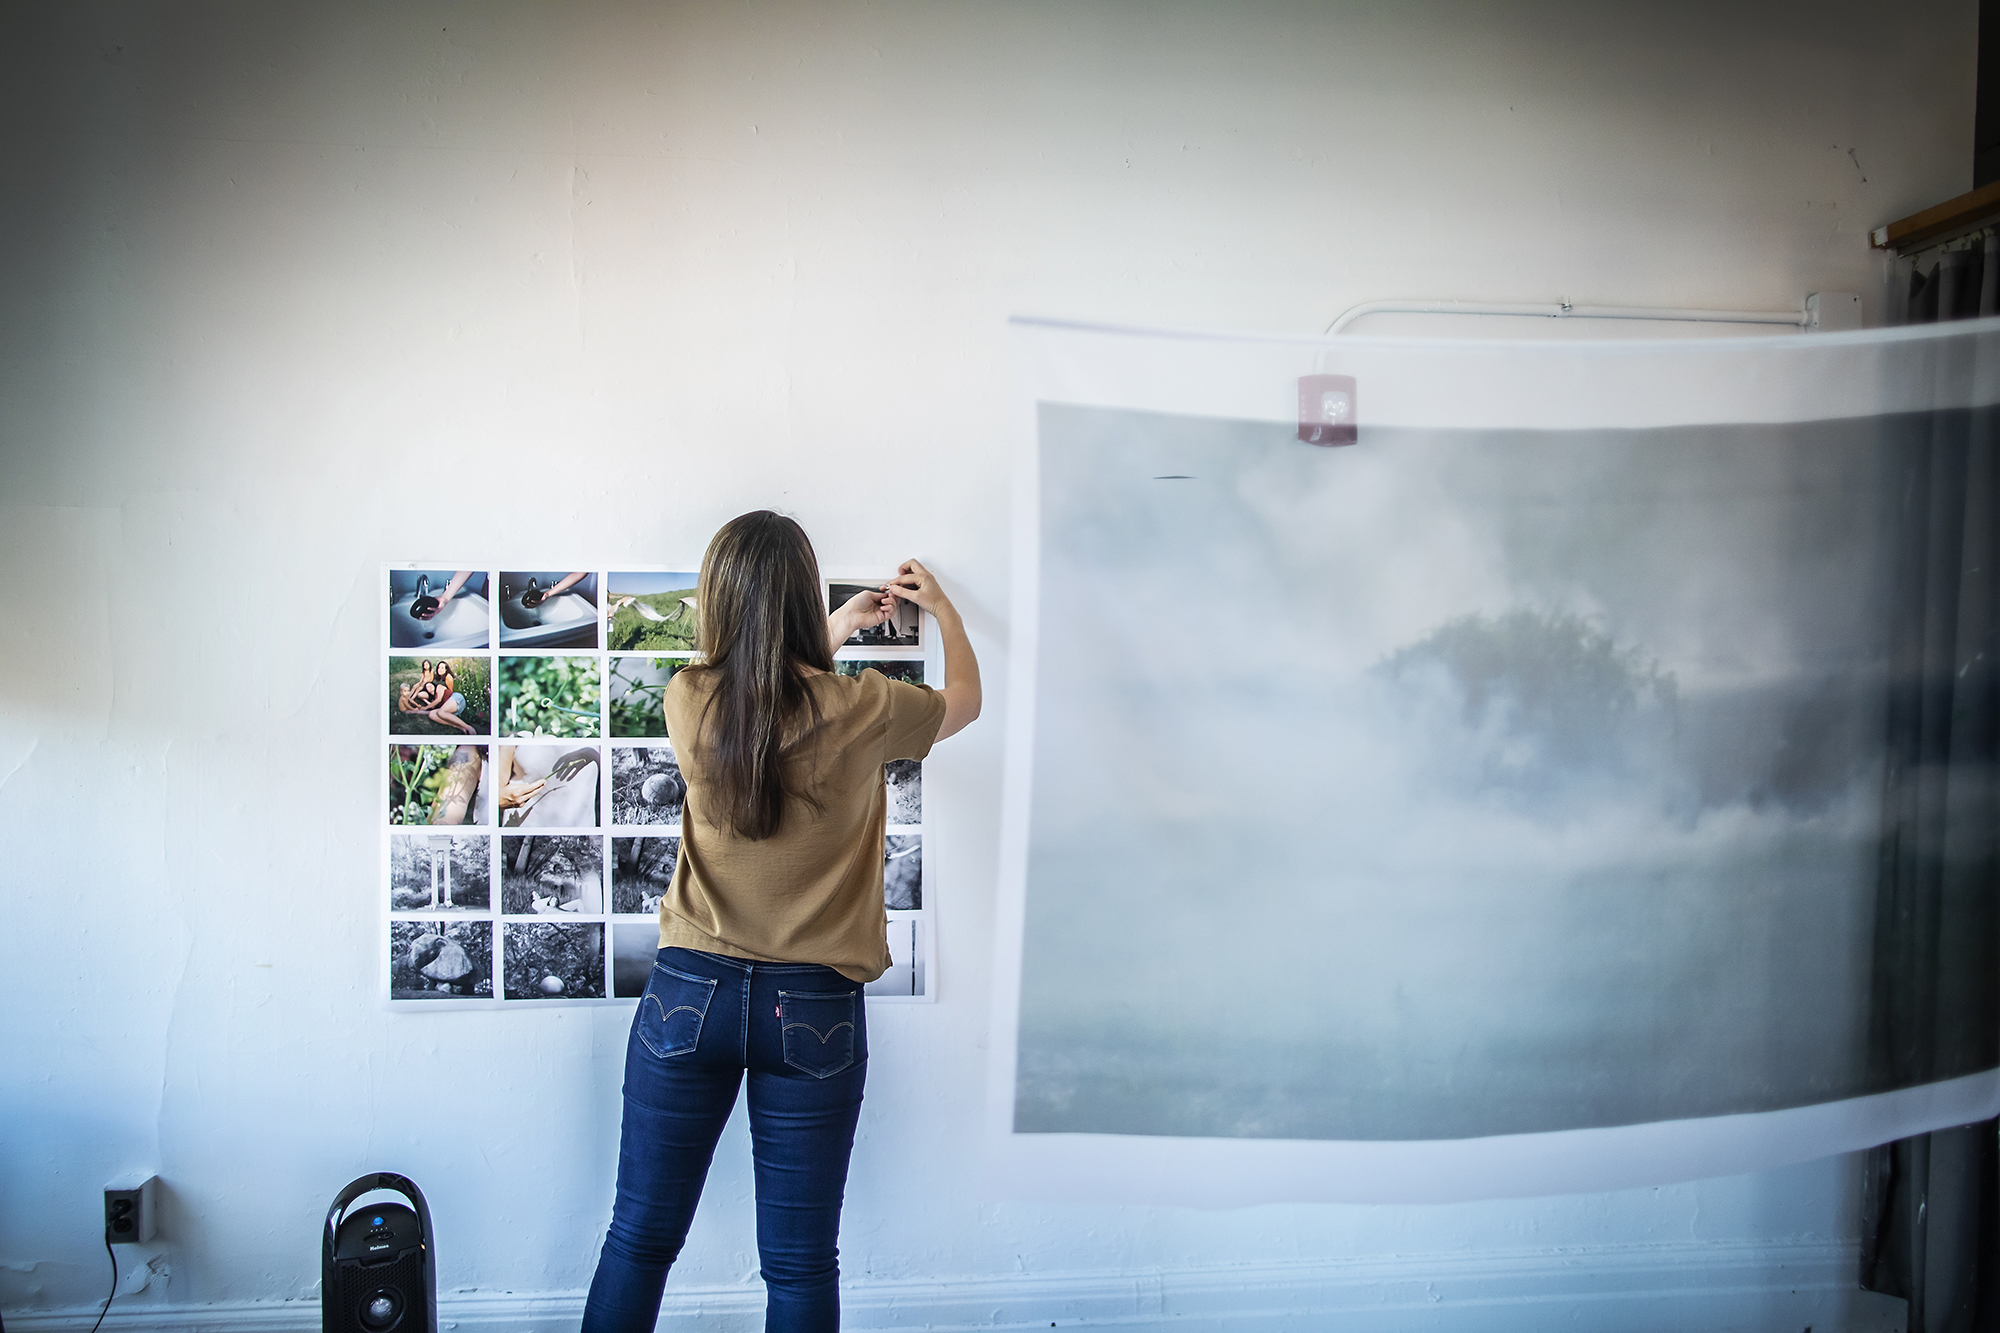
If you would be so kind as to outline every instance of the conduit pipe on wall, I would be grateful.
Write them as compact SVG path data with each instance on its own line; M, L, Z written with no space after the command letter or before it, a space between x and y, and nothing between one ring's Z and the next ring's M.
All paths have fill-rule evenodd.
M1673 321L1781 325L1803 328L1813 326L1813 313L1809 310L1775 312L1687 309L1655 307L1574 305L1567 301L1550 304L1524 303L1484 303L1449 301L1380 300L1360 303L1342 312L1325 330L1328 335L1340 333L1347 325L1364 316L1379 313L1415 313Z

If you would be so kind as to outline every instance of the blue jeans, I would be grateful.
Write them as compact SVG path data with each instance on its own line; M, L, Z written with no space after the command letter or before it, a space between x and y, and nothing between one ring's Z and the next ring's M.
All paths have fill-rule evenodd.
M655 1326L667 1271L681 1250L717 1143L746 1070L755 1173L757 1242L767 1294L766 1329L775 1333L836 1333L839 1322L837 1234L847 1172L865 1083L867 1051L862 986L823 965L766 963L677 948L659 950L628 1041L619 1167L614 1210L586 1304L582 1333L649 1333Z

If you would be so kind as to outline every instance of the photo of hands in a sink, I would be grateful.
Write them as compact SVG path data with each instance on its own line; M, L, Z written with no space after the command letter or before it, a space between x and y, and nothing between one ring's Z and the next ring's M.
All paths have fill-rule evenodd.
M598 644L598 599L597 574L585 571L501 571L499 646L517 649L596 648Z
M490 641L489 575L484 571L407 569L389 572L390 647L434 651L488 648Z

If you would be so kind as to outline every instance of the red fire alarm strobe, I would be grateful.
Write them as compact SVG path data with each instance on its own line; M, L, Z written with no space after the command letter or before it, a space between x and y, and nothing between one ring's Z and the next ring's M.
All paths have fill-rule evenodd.
M1350 376L1327 374L1306 375L1299 379L1298 440L1320 446L1354 445L1358 439L1356 408L1356 381Z

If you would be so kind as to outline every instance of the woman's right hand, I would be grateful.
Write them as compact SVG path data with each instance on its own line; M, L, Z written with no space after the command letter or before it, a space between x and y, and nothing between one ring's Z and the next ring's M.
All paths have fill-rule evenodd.
M934 577L917 561L913 559L903 562L894 578L885 586L885 590L916 605L936 618L942 609L949 609L951 604Z

